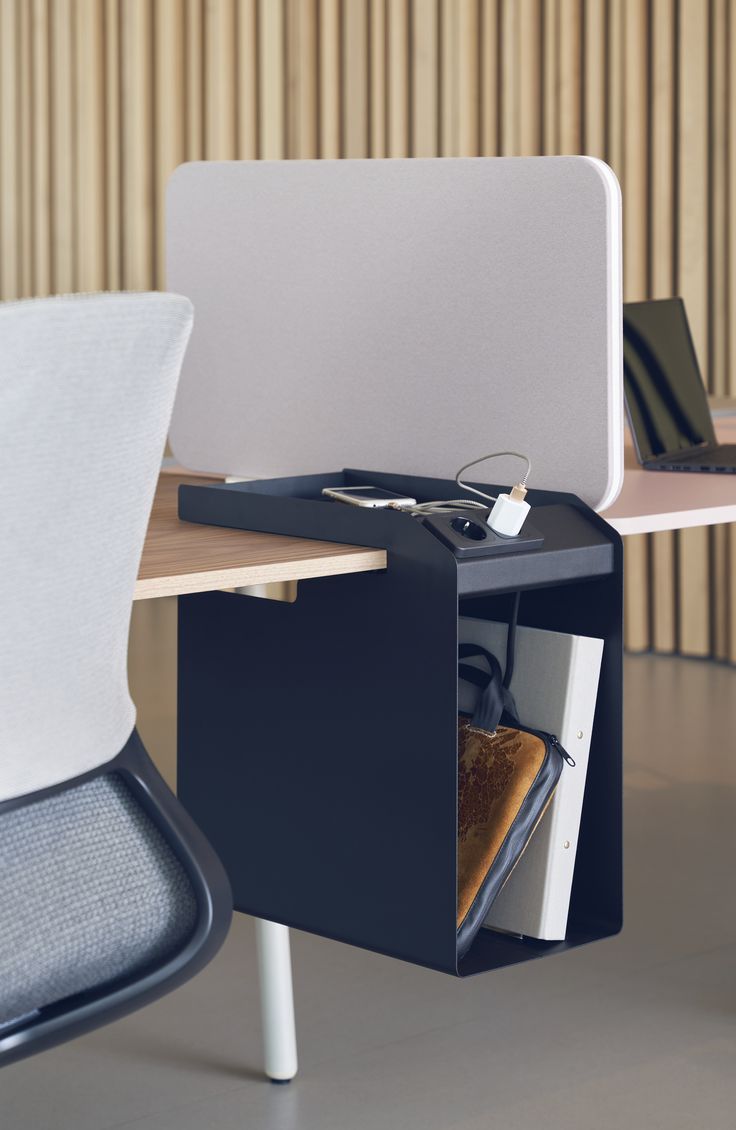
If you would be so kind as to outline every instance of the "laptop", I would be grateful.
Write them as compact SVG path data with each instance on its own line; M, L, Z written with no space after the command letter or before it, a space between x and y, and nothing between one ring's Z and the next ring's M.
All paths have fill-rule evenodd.
M624 304L624 384L627 413L639 461L648 470L736 473L736 444L718 444L682 298L667 299Z

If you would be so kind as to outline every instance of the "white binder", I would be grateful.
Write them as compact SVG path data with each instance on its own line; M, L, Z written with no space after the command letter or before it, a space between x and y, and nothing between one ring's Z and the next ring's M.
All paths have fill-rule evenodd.
M565 936L603 647L601 639L560 633L520 626L517 630L514 671L511 687L522 723L555 734L577 763L574 767L565 765L552 801L524 853L490 911L484 926L545 940L562 940ZM507 625L463 616L459 621L460 643L477 643L496 655L504 667ZM460 680L459 709L472 712L477 689ZM484 669L482 659L463 661Z

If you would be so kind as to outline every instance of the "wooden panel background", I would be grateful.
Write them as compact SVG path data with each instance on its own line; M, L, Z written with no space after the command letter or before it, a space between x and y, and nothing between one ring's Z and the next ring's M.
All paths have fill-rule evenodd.
M163 285L162 216L165 181L176 164L187 159L591 153L609 161L621 181L624 196L625 292L629 299L682 293L687 304L700 359L711 392L736 395L736 0L0 0L0 298L78 290L157 287ZM731 527L627 539L626 633L629 646L736 660L736 531Z

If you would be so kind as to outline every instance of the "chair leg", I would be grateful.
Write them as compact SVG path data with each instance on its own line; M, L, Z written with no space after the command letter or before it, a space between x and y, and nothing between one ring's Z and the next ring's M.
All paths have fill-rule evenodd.
M297 1074L297 1052L289 932L287 926L256 918L255 922L260 984L265 1068L266 1075L274 1082L283 1083L290 1081Z

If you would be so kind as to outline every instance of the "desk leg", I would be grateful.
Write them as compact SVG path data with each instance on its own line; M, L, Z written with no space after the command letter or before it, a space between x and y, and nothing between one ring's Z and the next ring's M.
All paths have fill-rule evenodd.
M297 1074L297 1055L289 932L287 926L256 918L255 923L261 998L263 1042L264 1046L265 1072L273 1082L284 1083L289 1081Z

